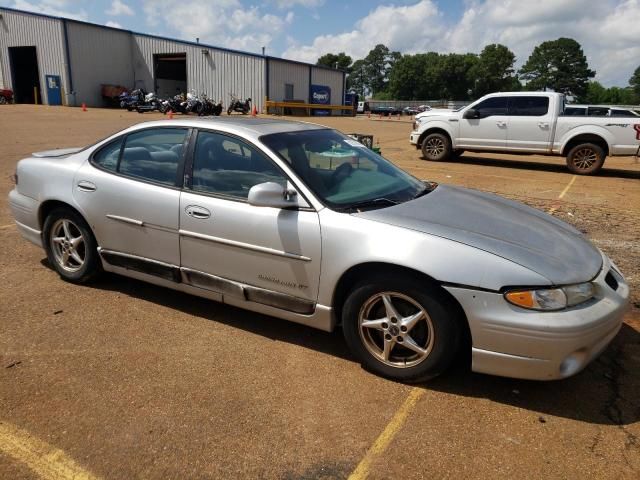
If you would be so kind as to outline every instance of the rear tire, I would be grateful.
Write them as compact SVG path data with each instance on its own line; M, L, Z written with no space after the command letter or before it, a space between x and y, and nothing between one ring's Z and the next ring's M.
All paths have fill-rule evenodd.
M451 143L449 139L446 135L439 133L433 133L428 135L423 139L421 149L425 159L431 161L441 161L449 159L451 156Z
M54 268L62 279L70 282L79 284L86 283L99 274L102 270L95 238L88 225L78 213L69 208L60 207L53 210L45 220L43 230L43 241L49 262Z
M404 382L421 382L440 375L451 363L459 349L461 334L456 311L438 291L425 289L423 283L419 284L401 275L375 276L356 285L349 295L343 307L342 320L344 336L349 347L364 368L384 377Z
M568 169L573 173L579 175L589 175L595 173L602 168L605 160L605 153L603 148L597 144L589 143L585 143L574 146L567 154L566 161Z

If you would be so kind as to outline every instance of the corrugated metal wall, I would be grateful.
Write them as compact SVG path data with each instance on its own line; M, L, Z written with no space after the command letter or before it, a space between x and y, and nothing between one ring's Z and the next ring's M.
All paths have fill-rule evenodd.
M0 20L0 65L2 69L2 77L5 87L13 89L8 47L29 46L35 46L38 62L40 81L40 87L43 103L48 103L45 79L45 75L60 75L66 93L69 89L66 74L64 47L64 40L61 20L52 18L42 17L0 9L2 16Z
M340 105L343 103L344 96L343 87L343 72L335 70L331 70L312 67L312 84L317 85L328 86L331 90L331 104ZM334 109L331 115L340 115L343 113Z
M216 101L221 99L226 109L231 99L229 94L234 93L243 99L250 97L260 111L265 93L264 58L260 56L255 56L215 49L197 45L182 44L174 41L133 34L133 61L136 86L140 86L150 91L155 89L153 78L154 54L177 53L186 53L187 77L187 85L189 90L193 90L197 93L203 92ZM206 55L201 52L208 51Z
M298 100L309 101L309 91L310 87L309 82L309 65L293 63L284 61L269 57L269 100L276 101L283 101L285 96L285 84L294 84L293 100Z
M101 95L101 84L121 85L131 89L133 85L132 38L129 32L103 28L71 21L67 21L67 28L71 73L75 95L75 105L85 104L92 106L104 106L104 101Z

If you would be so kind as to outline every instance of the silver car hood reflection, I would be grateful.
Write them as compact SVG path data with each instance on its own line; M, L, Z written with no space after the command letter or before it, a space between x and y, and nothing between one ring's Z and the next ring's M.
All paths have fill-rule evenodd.
M569 225L547 214L521 204L487 193L456 187L440 185L435 190L420 198L395 206L358 213L360 217L410 229L445 238L483 250L512 261L540 274L556 285L584 282L595 278L602 266L602 257L598 249L593 245L578 231Z

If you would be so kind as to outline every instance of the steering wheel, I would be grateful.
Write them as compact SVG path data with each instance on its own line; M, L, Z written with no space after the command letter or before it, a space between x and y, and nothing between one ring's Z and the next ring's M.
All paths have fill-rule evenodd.
M331 182L332 188L336 186L349 176L352 172L353 168L351 163L347 162L342 164L335 170L331 176Z

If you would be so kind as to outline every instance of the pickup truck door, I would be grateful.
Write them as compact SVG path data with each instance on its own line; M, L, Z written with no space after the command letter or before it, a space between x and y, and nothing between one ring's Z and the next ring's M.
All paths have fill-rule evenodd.
M456 144L456 148L468 148L490 150L502 150L506 149L508 116L507 115L507 97L490 97L479 103L470 107L474 109L479 113L479 118L460 118L459 123L459 133Z
M523 95L519 96L508 97L509 103L509 112L507 134L507 149L516 151L539 152L548 152L551 148L551 137L554 129L555 115L548 96Z

